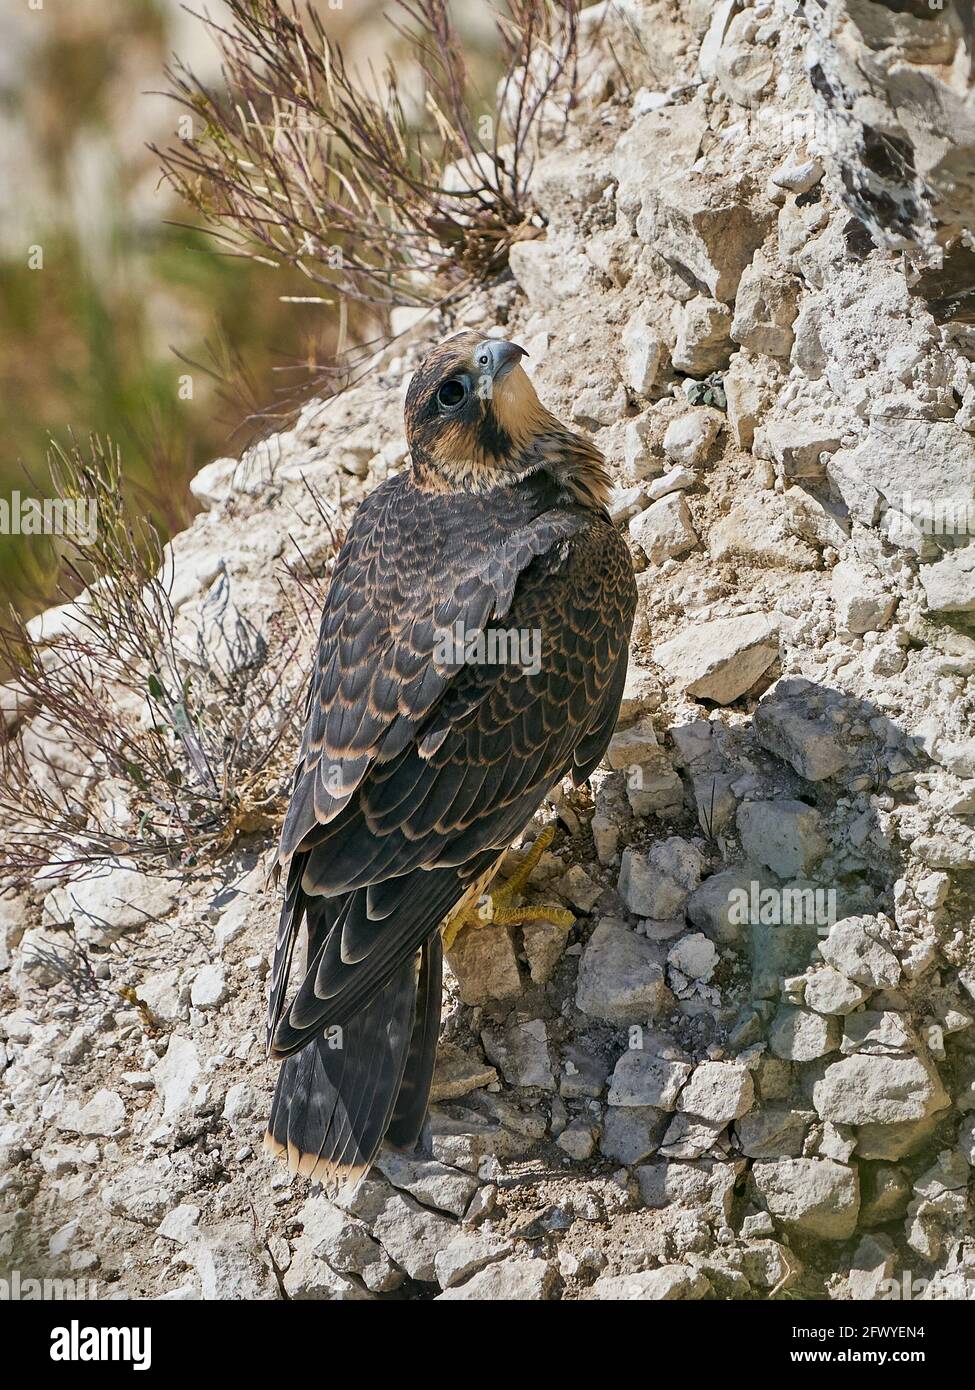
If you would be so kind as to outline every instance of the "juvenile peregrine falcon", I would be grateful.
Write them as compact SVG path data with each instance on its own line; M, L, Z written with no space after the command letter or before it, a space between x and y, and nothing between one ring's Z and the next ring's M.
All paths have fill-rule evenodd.
M599 451L544 409L520 363L522 347L465 331L429 354L410 382L404 412L413 466L383 483L360 506L334 566L307 703L307 723L279 848L287 889L276 944L269 1009L268 1048L282 1064L264 1145L333 1192L362 1178L383 1140L400 1149L414 1146L425 1122L438 1035L441 1004L442 926L457 922L552 787L569 774L580 785L600 763L615 725L623 689L636 592L630 557L605 508L610 484ZM502 643L450 643L456 635L489 637L498 629L533 636L539 647L530 663L513 659ZM297 935L303 923L307 937L297 992L286 1001Z

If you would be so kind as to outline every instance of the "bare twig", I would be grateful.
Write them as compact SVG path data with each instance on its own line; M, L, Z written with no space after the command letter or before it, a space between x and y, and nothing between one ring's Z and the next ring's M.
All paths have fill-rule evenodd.
M342 303L357 302L377 306L439 304L505 269L509 245L542 227L527 194L534 135L540 112L557 91L567 111L573 101L578 33L578 0L509 0L506 13L497 12L502 74L498 112L482 115L446 0L397 0L399 17L395 25L423 94L422 115L416 117L392 62L380 80L367 84L349 70L340 46L328 36L319 13L292 0L229 0L227 25L205 19L221 50L227 90L212 91L179 62L169 73L175 98L193 118L194 134L160 155L165 174L189 204L204 216L225 250L275 266L292 265Z
M267 639L230 605L225 575L208 592L205 617L219 628L228 651L212 648L199 635L192 650L184 649L177 637L169 567L157 534L148 521L133 526L121 498L121 463L116 449L93 437L86 449L53 447L50 467L61 498L85 498L96 508L97 525L89 535L74 539L68 570L84 587L57 634L35 640L15 611L0 630L0 663L15 671L17 683L36 714L24 728L0 742L0 814L6 826L0 866L21 873L57 862L84 862L120 854L183 863L244 833L276 824L287 781L285 742L295 734L302 680L296 657L304 628L286 622ZM113 796L98 795L107 780Z

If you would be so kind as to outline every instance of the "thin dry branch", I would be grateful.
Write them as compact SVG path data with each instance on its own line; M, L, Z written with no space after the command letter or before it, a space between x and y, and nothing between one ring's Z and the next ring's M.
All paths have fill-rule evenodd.
M510 245L541 227L527 191L538 114L558 90L567 111L573 100L578 40L578 0L512 0L496 15L500 61L499 105L485 103L475 90L446 0L397 0L399 15L393 26L405 50L405 62L368 81L349 71L341 47L328 36L320 13L290 0L228 0L229 18L224 26L204 17L222 52L225 88L218 93L178 62L169 74L173 96L193 118L194 135L160 155L165 174L187 202L201 214L227 249L275 265L296 266L313 284L326 286L340 300L383 306L437 304L504 270ZM416 78L424 96L420 112L408 98L403 69Z
M73 540L75 552L67 568L83 587L54 636L36 638L13 609L0 632L0 661L14 672L26 706L36 712L24 728L0 740L0 815L7 831L0 853L0 870L21 874L57 862L83 862L120 855L183 863L244 833L275 824L287 779L288 739L295 737L303 682L297 657L302 629L292 622L267 640L231 604L225 575L211 586L205 602L228 650L207 643L200 630L191 651L179 641L171 593L172 571L150 522L132 523L122 498L120 458L112 446L92 437L88 447L52 448L51 471L59 496L93 503L98 523L91 534Z

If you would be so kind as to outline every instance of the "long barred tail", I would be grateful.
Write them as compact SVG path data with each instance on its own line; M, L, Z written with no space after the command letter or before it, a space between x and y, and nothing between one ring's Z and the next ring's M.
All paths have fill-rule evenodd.
M264 1147L274 1155L286 1158L291 1171L321 1182L332 1196L355 1187L369 1168L385 1136L396 1147L409 1148L415 1144L425 1120L439 1029L442 986L442 951L439 931L435 931L417 956L404 963L366 1007L340 1028L327 1027L281 1065Z

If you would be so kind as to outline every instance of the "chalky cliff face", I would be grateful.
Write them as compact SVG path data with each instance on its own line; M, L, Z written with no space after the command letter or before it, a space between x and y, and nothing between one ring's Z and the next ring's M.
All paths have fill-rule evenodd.
M972 81L973 10L964 0L934 4L921 0L814 0L804 10L814 36L805 54L810 81L815 92L818 117L830 132L838 188L846 202L870 227L881 244L920 248L932 258L950 241L972 227L972 208L975 203L975 86Z
M324 575L333 554L308 482L344 522L363 496L406 459L402 406L406 380L430 343L466 326L522 343L540 399L605 453L615 484L610 509L633 551L641 596L619 729L588 793L558 790L537 821L560 827L532 890L573 910L576 926L465 930L451 949L429 1158L385 1156L346 1210L265 1162L258 1149L273 1077L260 1045L267 961L277 907L260 862L274 835L246 837L221 860L171 878L122 864L35 885L4 900L0 1263L31 1277L73 1272L134 1296L279 1298L289 1297L614 1298L877 1297L907 1280L930 1296L975 1297L975 1251L965 1233L975 1144L975 956L971 930L975 851L975 333L908 280L974 213L961 170L971 138L965 30L952 18L872 3L657 3L613 15L583 74L586 100L560 145L542 152L533 186L548 232L512 250L512 278L436 323L418 323L359 388L303 412L295 427L235 463L215 462L193 484L204 511L171 545L179 630L192 647L226 641L206 596L213 586L272 642L298 549ZM940 154L917 121L892 128L898 93L938 81L947 93ZM84 946L97 971L93 991L72 995L56 962L71 941ZM36 755L52 732L11 698L8 716ZM841 140L822 117L863 75ZM874 131L900 153L910 177L876 167ZM86 797L108 790L66 761ZM643 68L630 25L642 29L655 69ZM631 92L619 95L618 54L632 64ZM867 52L869 23L896 36ZM851 214L868 216L878 247Z

